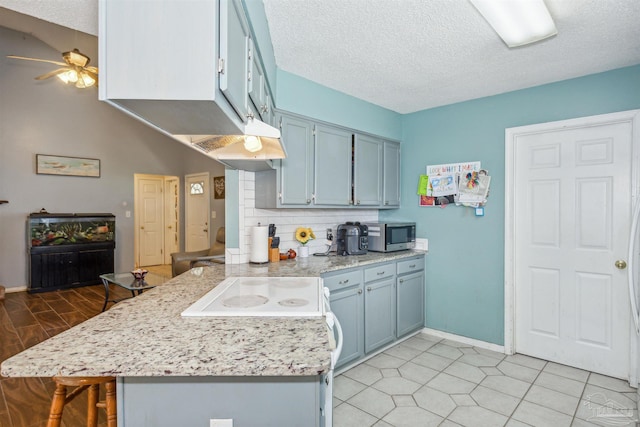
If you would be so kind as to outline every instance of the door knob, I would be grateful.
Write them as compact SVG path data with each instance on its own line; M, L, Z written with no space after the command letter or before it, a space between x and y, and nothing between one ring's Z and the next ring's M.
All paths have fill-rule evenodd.
M144 226L139 227L142 229L140 230L144 230Z
M208 229L204 229L203 232L208 232Z
M627 266L627 265L626 261L622 260L617 260L615 263L616 268L620 269L621 270L626 268Z

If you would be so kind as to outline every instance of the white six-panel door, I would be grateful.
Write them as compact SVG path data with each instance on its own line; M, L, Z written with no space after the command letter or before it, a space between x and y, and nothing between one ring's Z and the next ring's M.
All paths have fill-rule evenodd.
M512 184L513 222L513 287L515 307L514 348L517 352L616 377L629 378L630 313L626 277L626 271L615 266L616 260L625 260L629 229L632 182L632 155L633 139L631 122L624 121L617 123L593 124L574 127L559 124L554 130L516 134L513 140L513 174L515 178Z
M162 264L164 259L163 254L163 195L162 191L163 183L163 176L156 177L144 177L137 179L137 194L138 200L136 204L141 210L137 213L138 218L139 266L149 266Z

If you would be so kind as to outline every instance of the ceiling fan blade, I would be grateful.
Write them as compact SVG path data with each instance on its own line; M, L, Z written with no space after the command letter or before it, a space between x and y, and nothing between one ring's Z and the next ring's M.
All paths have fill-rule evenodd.
M37 80L44 80L48 78L52 77L67 71L70 69L68 68L60 68L55 70L36 77L34 78Z
M11 55L7 55L8 58L18 59L25 60L40 62L50 63L53 64L66 66L67 64L62 62L49 60L40 59Z
M84 69L90 72L98 74L98 68L93 66L86 66L88 67L84 67Z

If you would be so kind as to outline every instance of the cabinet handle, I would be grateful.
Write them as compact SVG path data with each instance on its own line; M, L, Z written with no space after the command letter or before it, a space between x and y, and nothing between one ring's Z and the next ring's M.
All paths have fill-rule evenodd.
M363 292L363 290L362 289L358 289L357 293L360 294L364 293Z
M402 284L404 281L403 279L400 279L399 282L400 283Z
M389 203L390 202L386 201L385 200L384 205L389 205Z
M338 283L340 284L345 284L349 282L349 279L345 279L347 280L343 280Z
M310 198L309 200L308 198L306 201L307 204L310 204L311 202Z
M170 225L166 228L171 229L172 229L172 226Z
M203 232L208 232L208 229L203 229Z
M357 200L357 205L360 205L361 204L360 200Z
M409 266L410 268L414 268L417 266L414 264Z
M383 272L378 272L377 274L378 276L386 274L385 273L385 271L381 271Z
M367 291L369 292L373 289L371 287L367 287Z

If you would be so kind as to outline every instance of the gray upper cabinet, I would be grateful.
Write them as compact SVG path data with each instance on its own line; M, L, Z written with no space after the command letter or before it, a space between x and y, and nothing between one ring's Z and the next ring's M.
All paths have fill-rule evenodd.
M351 172L352 168L351 159L352 133L341 129L325 125L315 125L314 197L316 205L350 206L351 202Z
M376 207L381 205L382 201L383 158L383 141L363 135L356 134L354 138L354 163L353 168L354 190L353 203L357 206L371 206Z
M395 142L386 141L384 142L383 171L383 207L400 207L400 144Z
M280 125L282 142L287 153L287 158L280 160L279 189L279 203L283 206L306 206L311 204L313 185L312 181L313 161L313 125L310 121L291 116L278 114ZM267 183L267 179L262 180L257 175L256 184L256 195L260 193L265 194L267 190L261 190L260 186ZM256 206L261 205L257 196ZM275 171L265 174L274 176Z
M400 166L400 144L386 141L348 129L289 113L277 112L276 118L280 125L283 143L288 157L280 161L275 170L256 172L256 208L293 208L306 206L312 208L397 208L399 204Z
M220 57L218 66L220 82L220 89L225 97L237 113L242 121L246 121L249 110L248 101L249 83L248 79L249 71L249 52L250 34L249 29L242 6L238 0L220 0Z

